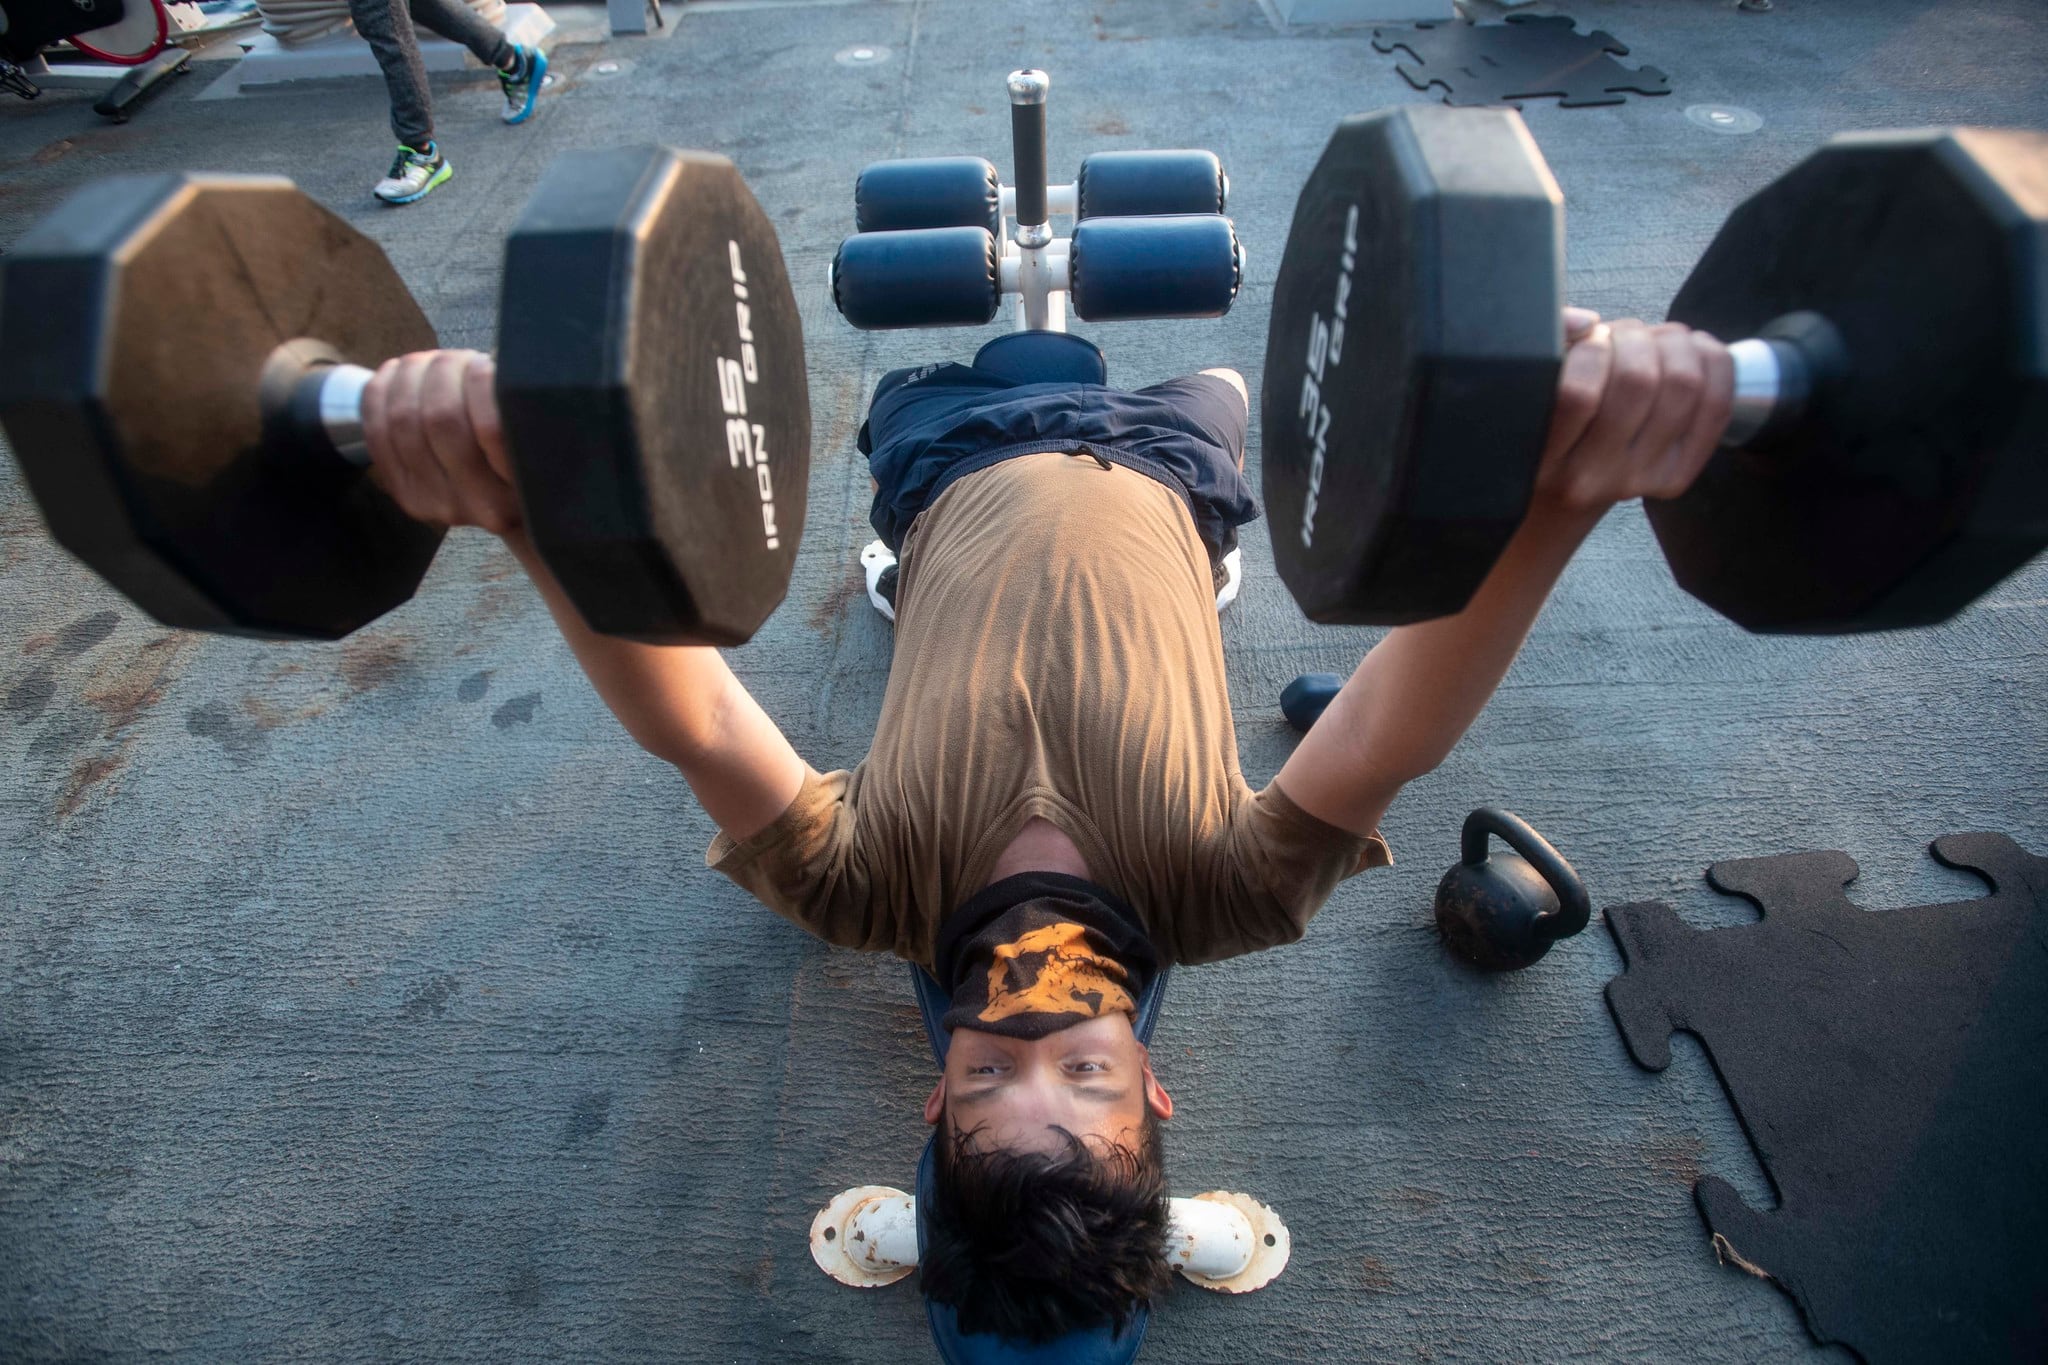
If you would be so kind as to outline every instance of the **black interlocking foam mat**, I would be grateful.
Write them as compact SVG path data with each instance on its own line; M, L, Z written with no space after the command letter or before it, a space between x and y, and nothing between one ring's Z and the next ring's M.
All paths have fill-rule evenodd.
M1872 912L1846 898L1858 865L1839 851L1717 862L1707 872L1715 888L1751 900L1763 915L1756 924L1705 931L1689 927L1664 903L1620 905L1605 914L1628 967L1607 986L1607 1002L1634 1059L1653 1072L1669 1064L1668 1034L1684 1029L1699 1036L1781 1200L1774 1211L1751 1210L1725 1181L1707 1176L1694 1192L1722 1259L1772 1279L1795 1299L1817 1339L1847 1344L1871 1363L2048 1360L2048 863L2000 834L1956 834L1934 841L1938 861L1982 876L1994 890L1981 899Z
M1442 86L1444 103L1455 105L1515 104L1520 99L1557 96L1562 107L1624 103L1627 91L1650 96L1670 93L1670 78L1652 66L1633 69L1613 60L1630 49L1603 30L1581 35L1566 16L1513 15L1503 24L1483 25L1455 22L1373 30L1372 43L1380 53L1407 52L1414 62L1401 62L1396 69L1417 91Z

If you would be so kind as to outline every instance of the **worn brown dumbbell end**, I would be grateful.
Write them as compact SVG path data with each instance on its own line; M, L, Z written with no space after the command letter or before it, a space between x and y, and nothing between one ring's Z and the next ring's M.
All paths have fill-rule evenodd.
M0 423L57 540L166 625L270 638L334 639L352 632L411 597L443 534L409 519L365 476L358 407L367 372L386 358L435 346L433 330L376 244L279 177L170 174L111 178L85 187L24 237L0 265ZM810 424L800 322L772 227L729 161L709 154L640 147L570 156L547 172L507 243L496 397L529 534L565 591L595 630L662 643L736 644L750 637L785 595L804 518Z

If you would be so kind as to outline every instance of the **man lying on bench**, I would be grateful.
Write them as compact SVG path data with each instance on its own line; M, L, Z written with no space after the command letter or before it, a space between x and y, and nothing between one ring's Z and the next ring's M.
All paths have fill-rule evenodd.
M1217 618L1218 567L1256 508L1240 470L1248 421L1244 385L1232 371L1209 371L1128 393L1085 382L1026 383L959 364L890 373L879 385L863 437L877 484L873 521L899 559L894 660L870 754L851 772L818 773L803 761L713 649L654 647L591 633L528 545L489 403L491 361L471 352L431 352L386 363L362 403L377 479L413 516L497 532L529 571L592 683L638 743L677 767L720 830L707 862L789 920L837 946L888 952L929 969L950 1000L947 1063L923 1110L939 1136L924 1290L956 1310L960 1330L1040 1342L1092 1324L1116 1329L1169 1282L1159 1128L1174 1108L1131 1024L1138 999L1164 965L1210 962L1294 941L1341 880L1391 860L1376 827L1397 792L1443 760L1490 698L1566 563L1606 510L1623 499L1675 496L1696 477L1727 421L1734 383L1725 347L1680 325L1611 324L1572 310L1559 398L1531 513L1469 606L1457 615L1388 631L1272 780L1256 791L1240 775Z

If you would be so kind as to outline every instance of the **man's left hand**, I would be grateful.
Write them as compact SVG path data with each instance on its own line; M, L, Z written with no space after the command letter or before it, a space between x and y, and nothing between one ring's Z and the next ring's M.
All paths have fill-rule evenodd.
M1562 511L1597 514L1613 504L1635 498L1673 498L1686 491L1712 456L1728 423L1733 399L1734 369L1727 347L1710 335L1676 323L1650 325L1632 318L1605 324L1590 310L1566 309L1567 349L1562 368L1557 402L1535 488L1535 504Z

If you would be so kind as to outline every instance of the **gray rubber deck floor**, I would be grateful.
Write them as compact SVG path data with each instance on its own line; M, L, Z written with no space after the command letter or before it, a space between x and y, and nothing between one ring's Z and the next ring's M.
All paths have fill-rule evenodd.
M338 647L284 647L164 632L51 545L10 461L0 461L0 878L0 1359L917 1360L930 1355L914 1291L852 1292L826 1281L805 1252L812 1212L845 1185L908 1182L929 1068L900 966L816 945L701 866L711 829L674 773L634 748L594 698L510 560L478 533L453 536L418 600ZM1178 975L1155 1053L1181 1108L1168 1137L1176 1190L1247 1189L1288 1216L1295 1259L1273 1288L1238 1300L1181 1291L1156 1315L1148 1360L1791 1360L1821 1353L1775 1289L1716 1261L1688 1190L1708 1170L1767 1206L1772 1194L1696 1046L1655 1077L1630 1063L1599 995L1620 959L1598 926L1524 975L1483 980L1446 964L1429 928L1429 898L1470 806L1505 803L1548 832L1587 875L1598 903L1667 897L1699 924L1747 918L1700 881L1711 860L1816 846L1850 851L1873 907L1978 893L1923 853L1936 834L1990 828L2047 850L2048 563L2036 563L1944 628L1870 638L1751 638L1675 589L1637 508L1611 515L1569 573L1506 685L1467 741L1388 818L1399 866L1346 884L1298 947ZM890 662L890 631L857 588L868 482L852 441L868 387L889 366L965 355L985 334L857 334L833 314L822 283L859 167L876 158L977 152L1009 164L1001 78L1026 63L1050 70L1055 171L1097 147L1210 146L1225 158L1252 273L1226 320L1090 328L1126 385L1223 362L1259 381L1271 285L1296 191L1338 117L1416 96L1360 32L1276 31L1252 0L924 0L852 3L673 4L667 36L603 41L601 10L565 8L554 85L533 125L504 129L484 73L436 80L441 134L457 178L417 208L388 212L367 197L390 147L380 83L344 80L216 99L231 64L212 61L125 127L102 124L78 92L0 103L0 242L92 176L168 166L285 173L383 243L449 344L491 346L500 241L542 167L568 149L658 139L733 156L777 222L804 305L816 433L809 522L792 598L734 664L813 764L847 767L863 756ZM1706 0L1590 0L1565 9L1671 75L1675 93L1604 108L1526 111L1568 199L1573 298L1614 315L1657 316L1729 208L1837 130L1956 122L2048 126L2048 17L2034 0L1841 5L1785 0L1765 15ZM1290 749L1274 699L1298 671L1350 668L1374 634L1306 625L1275 578L1262 522L1250 529L1245 596L1224 620L1243 767L1262 782ZM1722 136L1685 116L1709 102L1755 111L1760 131Z

